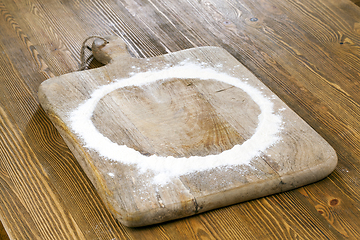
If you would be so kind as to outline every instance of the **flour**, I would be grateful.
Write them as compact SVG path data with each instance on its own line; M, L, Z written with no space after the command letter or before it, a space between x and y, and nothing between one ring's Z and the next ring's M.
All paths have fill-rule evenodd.
M223 166L249 164L252 159L260 154L280 140L279 133L281 129L282 120L280 116L274 113L273 108L273 103L263 95L261 91L247 83L239 79L211 68L192 63L187 62L182 64L159 70L155 70L134 74L127 78L119 79L107 85L103 85L92 93L89 99L82 103L78 108L71 112L69 120L70 120L72 130L81 138L84 143L86 148L94 150L101 156L125 164L136 164L141 174L149 171L154 173L153 183L163 185L170 181L171 178L176 177L194 172L201 171ZM154 155L146 156L135 150L124 145L119 145L100 133L93 124L91 120L92 115L99 101L108 94L117 89L129 86L142 86L160 80L172 79L170 78L210 80L209 79L220 81L239 88L246 92L259 107L261 112L258 118L259 122L254 134L246 141L240 145L235 145L232 149L226 150L217 155L199 156L192 156L187 158L163 157Z

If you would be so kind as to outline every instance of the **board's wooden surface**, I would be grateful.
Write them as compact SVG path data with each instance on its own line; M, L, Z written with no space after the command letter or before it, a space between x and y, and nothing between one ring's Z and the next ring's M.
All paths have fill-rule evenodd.
M349 1L261 1L200 1L196 2L178 1L97 1L84 3L51 1L0 1L0 46L1 160L0 164L1 220L11 239L114 239L190 239L194 238L251 239L358 239L360 235L359 216L360 201L358 184L360 151L359 136L359 43L360 9ZM135 56L148 57L198 46L222 46L248 68L334 147L339 157L339 164L334 173L324 180L296 190L205 213L177 221L140 229L127 228L118 223L106 209L90 182L39 105L36 96L38 87L45 79L78 70L80 45L88 35L101 35L115 34L124 36ZM92 66L99 66L94 61Z
M121 37L109 36L106 42L98 38L93 45L94 56L102 61L108 55L107 65L97 69L72 73L49 79L41 84L39 91L39 101L81 165L110 211L126 226L143 226L180 218L213 209L299 187L322 179L333 171L337 163L336 152L323 139L247 69L223 49L215 47L194 48L145 59L131 58ZM91 114L91 124L96 129L86 140L73 126L73 120L81 122L81 128L87 121L79 118L86 114L82 113L72 120L70 116L81 106L88 103L96 93L110 86L114 86L99 98ZM169 177L167 182L154 182L155 178L184 166L188 169L194 166L204 167L210 160L210 156L217 156L222 165L211 164L205 169L197 168L192 171ZM132 153L120 148L110 155L105 155L118 146L125 146L140 153L141 161L135 162ZM250 146L260 146L267 141L271 143L259 151L242 165L242 159L255 150ZM140 168L152 160L151 155L157 157L145 174ZM245 146L243 151L224 156L220 153L234 152L236 147ZM117 88L113 85L128 81L130 85ZM170 161L170 168L155 172ZM234 76L234 83L220 81ZM138 81L148 81L154 77L153 81L139 86ZM237 159L235 163L226 164L233 156ZM200 159L190 160L194 156L205 157L204 162ZM159 157L175 157L164 160L159 163ZM88 141L95 141L95 146L89 147ZM84 130L89 133L91 126L87 126ZM101 138L106 138L105 144L100 142ZM272 137L271 131L276 131Z

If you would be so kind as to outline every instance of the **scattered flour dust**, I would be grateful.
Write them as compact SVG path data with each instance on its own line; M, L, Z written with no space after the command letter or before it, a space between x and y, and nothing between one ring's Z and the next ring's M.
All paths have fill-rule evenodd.
M93 92L88 100L84 101L79 107L70 113L70 119L71 127L76 134L83 140L86 148L94 150L101 156L110 159L126 164L136 164L141 174L149 170L154 173L153 184L165 185L172 178L198 171L202 171L222 166L249 164L252 159L280 140L279 133L281 129L282 120L281 117L273 112L273 103L263 95L261 91L238 78L229 75L225 73L219 72L212 68L202 66L198 64L186 62L182 64L163 69L137 73L128 78L118 79L107 85L103 85ZM93 124L91 118L94 110L97 104L104 96L117 89L129 86L140 86L152 83L159 80L165 80L170 78L193 79L206 80L210 79L220 81L239 88L246 92L259 107L261 112L258 118L259 122L255 132L249 139L240 145L235 145L232 149L226 150L221 153L216 155L200 156L193 156L186 158L176 158L172 156L162 157L154 155L146 156L135 150L124 145L119 145L100 133Z

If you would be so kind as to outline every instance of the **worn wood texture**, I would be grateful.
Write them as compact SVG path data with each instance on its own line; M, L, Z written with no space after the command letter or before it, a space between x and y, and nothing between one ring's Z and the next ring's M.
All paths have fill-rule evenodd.
M299 187L322 179L333 171L337 163L336 152L323 139L247 69L223 49L216 47L194 48L145 59L131 58L122 39L110 36L106 40L96 39L92 47L95 58L108 65L96 69L72 73L49 79L41 84L39 91L39 101L92 182L109 209L121 223L127 226L143 226L180 218L213 209ZM93 100L99 89L111 88L99 97L91 113L91 124L84 129L88 133L93 125L95 130L87 139L72 125L85 114L81 114L72 119L73 112ZM183 166L189 170L156 183L155 179ZM215 155L224 165L216 165L212 162L207 168L203 168ZM253 146L260 146L267 141L271 144L254 153ZM145 173L140 170L146 163L151 165ZM140 81L154 78L152 82L139 85ZM220 82L229 78L235 77L235 82ZM129 85L119 87L115 86L129 80ZM233 164L226 163L231 158L237 159ZM95 140L97 145L90 147L88 143ZM242 163L250 153L250 162ZM170 168L160 169L170 161ZM80 127L87 123L83 118ZM108 156L110 150L118 149ZM236 147L245 147L238 152ZM204 158L191 160L195 156ZM166 161L159 158L166 157Z
M219 1L215 0L187 1L160 1L140 0L71 2L67 1L0 1L0 66L1 138L0 187L1 195L0 214L3 225L11 239L214 239L360 239L360 200L358 183L360 151L359 92L360 63L359 59L360 11L355 4L347 0L292 1L264 0ZM89 35L115 35L124 37L132 54L137 57L150 57L193 47L206 46L219 46L225 49L242 63L333 146L339 156L339 163L335 171L326 179L299 189L204 213L184 219L154 226L138 229L127 228L118 223L106 209L89 180L38 103L37 90L41 82L51 77L75 71L79 66L79 55L81 42Z

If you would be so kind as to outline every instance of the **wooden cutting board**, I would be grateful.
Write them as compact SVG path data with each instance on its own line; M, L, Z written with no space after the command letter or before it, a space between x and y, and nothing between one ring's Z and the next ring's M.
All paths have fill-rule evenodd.
M142 226L184 217L221 207L288 190L320 180L332 172L337 164L337 156L332 147L229 53L219 47L203 47L181 51L147 59L138 59L130 56L123 41L116 37L108 37L108 43L96 38L93 45L94 57L108 65L95 69L71 73L50 79L42 83L39 90L39 101L88 176L109 209L121 223L127 226Z

